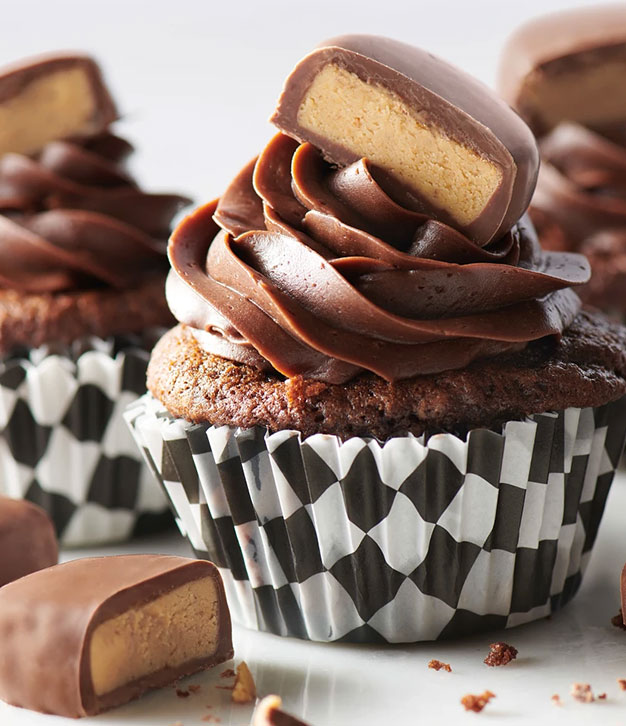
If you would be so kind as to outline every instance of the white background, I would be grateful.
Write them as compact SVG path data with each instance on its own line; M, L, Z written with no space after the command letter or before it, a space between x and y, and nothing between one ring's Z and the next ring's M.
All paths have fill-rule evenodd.
M285 78L298 59L323 39L347 32L379 33L418 45L445 57L488 83L494 82L497 57L507 35L521 22L535 14L576 5L595 5L594 1L556 0L309 0L85 0L0 0L0 64L47 50L82 49L94 53L101 60L125 121L121 127L138 145L133 164L146 186L158 190L172 189L187 192L199 202L217 196L234 173L258 152L273 132L267 122Z
M80 49L97 54L124 116L119 128L138 145L132 166L148 189L186 191L199 202L217 195L233 174L258 151L272 133L267 121L286 75L299 58L321 40L345 32L381 33L424 47L465 68L488 83L493 83L497 58L506 36L524 19L547 10L597 3L554 0L447 0L347 0L233 2L202 0L0 0L0 64L47 50ZM382 649L308 644L235 630L236 657L248 660L262 692L280 691L288 707L318 726L410 726L435 723L464 724L626 724L626 694L617 690L616 677L626 677L626 633L611 627L607 620L618 609L618 572L626 557L626 478L623 474L612 493L599 544L581 593L562 614L506 634L497 633L449 644L430 644ZM228 692L214 690L215 673L192 679L204 685L200 696L181 700L169 689L88 722L104 726L168 726L180 720L186 726L202 726L205 702L223 699L222 724L247 725L251 709L228 705ZM520 649L520 660L505 669L487 669L481 662L491 638L506 638ZM33 714L0 704L0 726L65 726L76 722ZM479 692L487 688L496 692L498 697L481 716L463 713L458 698L468 691ZM575 704L567 694L572 680L590 681L596 691L609 693L607 703ZM182 541L172 536L166 540L134 544L134 549L187 553ZM453 674L429 672L425 665L433 656L453 663ZM558 691L566 704L558 709L549 700Z

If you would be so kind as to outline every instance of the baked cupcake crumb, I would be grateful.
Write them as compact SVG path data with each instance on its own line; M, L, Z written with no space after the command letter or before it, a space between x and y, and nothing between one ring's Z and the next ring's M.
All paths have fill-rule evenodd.
M467 711L472 711L476 713L481 712L490 701L495 698L495 694L488 690L486 690L481 694L468 694L461 698L461 703Z
M428 668L437 671L444 670L447 672L452 672L450 664L441 661L436 659L432 659L428 664Z
M490 651L484 660L484 662L487 666L494 667L506 665L516 658L518 654L518 652L516 648L504 642L498 642L490 644Z

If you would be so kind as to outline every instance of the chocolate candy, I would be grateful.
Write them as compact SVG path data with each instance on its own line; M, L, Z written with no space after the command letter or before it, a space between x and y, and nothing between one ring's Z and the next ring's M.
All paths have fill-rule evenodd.
M348 35L329 40L301 60L287 80L271 122L288 135L319 147L326 159L343 167L365 157L374 165L375 178L400 204L430 215L458 229L482 246L506 233L528 208L538 172L538 152L531 131L510 108L485 86L458 69L424 51L402 43L375 36Z
M28 501L4 497L0 497L0 587L12 581L36 571L54 565L58 562L58 545L52 521L44 510Z
M56 55L39 59L29 60L0 70L0 155L10 152L32 154L39 152L49 141L74 136L84 136L99 133L117 117L116 108L105 85L99 67L92 58L80 55Z
M621 577L621 609L622 617L625 627L626 625L626 566L625 564Z
M626 4L594 8L575 9L539 17L522 26L509 40L503 52L499 68L498 88L503 97L514 107L540 136L565 120L576 121L589 126L601 125L626 119L626 95L623 90L626 73Z
M252 726L307 726L306 723L288 714L281 710L282 702L279 696L271 695L266 697L260 702L255 710L253 717Z
M231 625L222 582L216 567L206 561L159 555L130 555L76 560L32 574L0 589L0 697L11 704L42 712L74 717L91 715L134 699L150 688L165 686L184 676L207 668L232 657Z

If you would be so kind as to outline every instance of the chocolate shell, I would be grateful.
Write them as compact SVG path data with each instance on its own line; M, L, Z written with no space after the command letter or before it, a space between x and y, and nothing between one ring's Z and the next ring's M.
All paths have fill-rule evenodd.
M626 4L604 6L573 9L541 16L521 26L511 37L505 46L500 60L497 86L501 95L526 121L538 135L543 135L563 121L572 121L593 127L626 119L626 95L623 91L626 72Z
M9 703L37 711L72 717L91 715L134 699L149 689L168 685L182 677L220 663L232 657L231 625L222 582L216 567L206 561L159 555L130 555L76 560L32 574L0 589L0 697Z
M53 524L46 512L35 504L25 500L0 497L0 587L31 573L55 565L58 561L58 545Z
M527 209L534 188L538 167L538 150L529 128L490 89L455 67L421 49L379 36L347 35L328 40L301 60L288 78L271 121L287 135L318 147L328 161L345 167L363 158L373 165L373 173L388 193L404 206L425 213L458 229L482 247L509 231Z
M0 156L10 152L26 154L38 153L49 141L74 136L87 136L102 132L117 116L117 110L105 85L98 64L87 55L60 55L56 54L23 61L0 70Z

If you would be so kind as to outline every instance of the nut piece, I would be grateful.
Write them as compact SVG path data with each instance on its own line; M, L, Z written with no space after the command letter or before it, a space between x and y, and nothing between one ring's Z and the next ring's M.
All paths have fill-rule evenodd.
M471 694L467 694L461 699L461 703L464 707L466 711L472 711L477 713L481 712L491 699L495 698L495 694L488 690L479 695Z
M490 651L484 661L487 666L493 667L506 665L516 658L518 653L516 648L504 642L499 642L490 644Z
M447 672L451 672L452 670L450 665L436 659L432 659L428 664L428 668L438 671L440 670L444 670Z
M256 697L256 686L252 674L244 660L236 667L236 679L232 691L232 702L243 704L253 702Z
M308 726L304 722L288 714L281 710L282 702L279 696L273 695L269 695L260 702L255 710L253 717L252 726Z
M577 683L572 684L570 693L574 699L580 702L585 703L590 703L595 700L591 686L587 683Z

